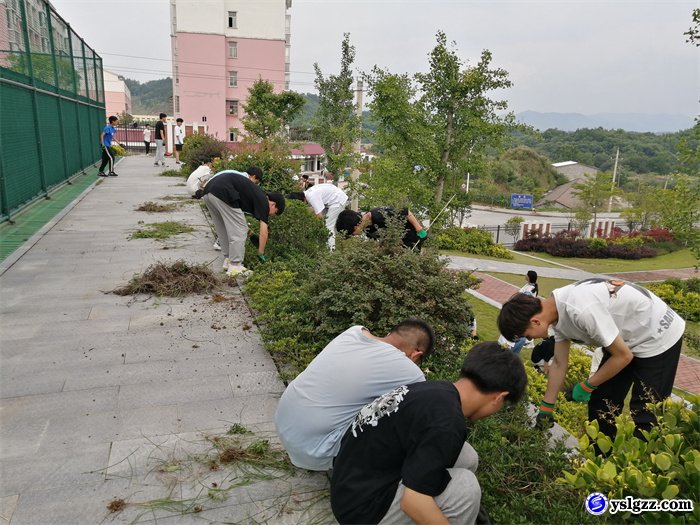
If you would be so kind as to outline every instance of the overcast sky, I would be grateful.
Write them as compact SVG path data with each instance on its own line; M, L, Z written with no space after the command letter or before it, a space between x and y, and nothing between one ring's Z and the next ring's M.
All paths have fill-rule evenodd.
M318 62L324 73L338 72L342 34L349 31L357 52L355 65L358 71L366 71L376 64L395 73L414 73L428 69L428 54L435 44L435 32L443 30L464 61L474 65L485 47L493 53L492 65L507 70L515 86L503 94L513 111L600 113L605 112L698 115L700 88L699 49L685 42L684 33L691 24L691 14L698 1L674 0L645 1L641 0L509 0L292 0L292 90L313 93L313 63ZM105 67L125 76L144 81L171 76L168 0L51 0L59 13L104 59Z

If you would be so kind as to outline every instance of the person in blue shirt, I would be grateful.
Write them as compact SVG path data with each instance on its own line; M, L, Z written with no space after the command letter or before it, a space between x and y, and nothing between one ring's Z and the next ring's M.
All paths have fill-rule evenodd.
M102 151L102 162L99 168L99 176L105 177L110 176L118 176L114 171L114 160L115 154L111 144L116 142L114 136L116 132L115 126L119 119L115 116L110 116L108 120L109 123L105 126L100 136L100 139ZM109 172L105 174L104 170L109 163Z

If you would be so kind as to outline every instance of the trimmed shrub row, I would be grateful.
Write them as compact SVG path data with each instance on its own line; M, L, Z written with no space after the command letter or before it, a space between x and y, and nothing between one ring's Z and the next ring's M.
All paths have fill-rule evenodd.
M439 249L451 250L495 257L503 259L512 259L513 255L505 248L499 244L495 244L490 233L486 231L476 228L467 228L451 227L442 230L437 236L436 241Z

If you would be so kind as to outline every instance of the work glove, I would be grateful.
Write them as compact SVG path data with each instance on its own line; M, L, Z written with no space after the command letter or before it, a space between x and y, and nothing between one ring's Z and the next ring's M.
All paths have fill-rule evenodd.
M417 237L422 240L426 239L428 235L426 230L422 230L417 232L416 233Z
M536 420L535 427L544 430L548 429L552 427L554 423L553 412L554 404L552 404L542 401Z
M584 380L574 386L572 393L572 397L573 401L579 402L586 403L590 400L591 394L597 387L589 384L587 380Z
M264 254L259 254L258 257L259 261L263 263L267 260Z

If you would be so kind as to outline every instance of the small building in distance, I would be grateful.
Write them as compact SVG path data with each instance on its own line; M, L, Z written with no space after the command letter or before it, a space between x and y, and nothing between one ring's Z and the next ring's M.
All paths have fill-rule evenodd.
M553 163L552 166L557 172L565 176L570 181L551 190L535 203L536 208L547 205L570 210L574 209L580 206L580 202L574 192L574 185L583 181L589 176L593 176L600 171L597 168L573 161L564 161L566 162Z
M557 172L565 176L569 181L585 179L589 175L594 175L600 171L600 170L594 167L579 163L575 161L565 161L563 162L553 163L552 166Z
M117 115L121 113L127 113L131 114L132 108L130 91L122 76L116 74L106 70L103 71L105 96L105 110L107 116L113 115Z

